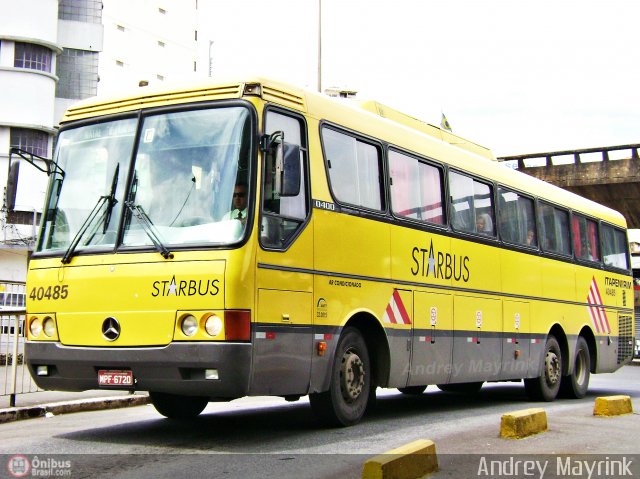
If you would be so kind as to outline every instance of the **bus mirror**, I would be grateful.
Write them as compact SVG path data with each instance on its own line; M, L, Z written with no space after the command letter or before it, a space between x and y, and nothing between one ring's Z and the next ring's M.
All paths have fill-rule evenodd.
M10 147L8 174L6 187L5 206L10 213L16 209L16 204L25 199L25 195L29 197L33 196L32 191L34 187L34 181L40 185L39 175L29 168L20 170L21 163L25 162L31 165L48 176L55 174L63 178L64 174L64 170L51 160L37 155L23 149Z
M17 158L9 163L9 167L7 183L6 192L5 204L8 211L10 212L14 211L16 199L19 173L20 162Z
M300 191L301 176L300 159L300 149L298 145L283 143L282 146L280 177L281 178L279 187L280 197L286 197L297 196Z

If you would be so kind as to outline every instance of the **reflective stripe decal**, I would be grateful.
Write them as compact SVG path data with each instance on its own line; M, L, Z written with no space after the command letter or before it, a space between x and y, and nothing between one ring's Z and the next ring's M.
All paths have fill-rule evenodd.
M395 324L411 324L411 321L400 295L398 291L394 289L394 291L390 300L386 307L383 317L383 321L386 323Z

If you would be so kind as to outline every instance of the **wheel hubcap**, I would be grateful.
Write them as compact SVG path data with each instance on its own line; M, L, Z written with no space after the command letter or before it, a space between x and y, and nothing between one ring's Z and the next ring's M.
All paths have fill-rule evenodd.
M577 384L581 385L585 382L587 373L586 362L586 352L583 350L581 350L578 355L576 359L575 369L575 373L574 373Z
M552 351L548 351L546 355L545 361L546 371L546 376L548 384L555 385L560 379L561 372L560 371L560 363L558 355Z
M340 375L341 377L341 391L345 400L352 402L358 398L362 392L365 381L365 377L364 364L358 355L354 351L350 350L343 355Z

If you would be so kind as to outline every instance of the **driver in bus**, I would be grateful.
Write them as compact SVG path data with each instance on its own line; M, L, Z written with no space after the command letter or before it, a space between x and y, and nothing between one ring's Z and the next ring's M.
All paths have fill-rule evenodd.
M247 185L243 183L237 183L234 189L232 203L232 210L223 216L223 220L228 220L237 219L243 224L245 224L247 216L247 206L248 202L247 195Z

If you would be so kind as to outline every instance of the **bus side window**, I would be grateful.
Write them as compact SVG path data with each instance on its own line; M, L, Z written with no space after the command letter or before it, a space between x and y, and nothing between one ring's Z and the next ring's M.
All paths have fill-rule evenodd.
M537 247L537 236L535 224L533 200L510 190L500 187L498 191L499 205L499 214L500 222L499 226L501 239L508 242L525 246Z
M625 232L607 225L603 224L601 229L602 237L602 254L605 265L623 269L629 269L627 250L628 249Z
M267 111L265 133L271 134L277 131L284 131L284 141L289 144L294 144L300 146L300 158L302 175L299 194L295 196L280 197L275 187L275 157L270 154L265 154L263 173L263 195L262 212L260 224L260 240L262 245L269 248L283 249L287 247L304 224L310 210L307 184L306 165L307 161L306 138L303 122L299 119L273 111Z
M540 230L541 246L544 251L566 255L571 255L569 240L569 215L567 211L545 203L541 203L538 212L538 223Z
M598 243L598 230L596 222L588 219L581 215L574 214L572 220L573 242L576 258L594 261L599 261L600 257Z
M473 208L473 179L455 172L450 172L449 177L451 201L451 225L456 230L470 232L474 232L476 227L475 222L475 214Z
M381 150L376 146L366 142L349 134L326 127L322 131L322 138L329 175L331 190L336 199L340 202L379 211L383 208L381 174Z
M398 216L424 221L441 225L444 225L444 215L442 189L442 173L440 169L410 156L391 150L389 150L389 163L391 180L392 211Z
M450 171L449 176L451 200L451 223L454 229L461 231L489 236L495 236L495 219L492 190L492 186L456 172Z

